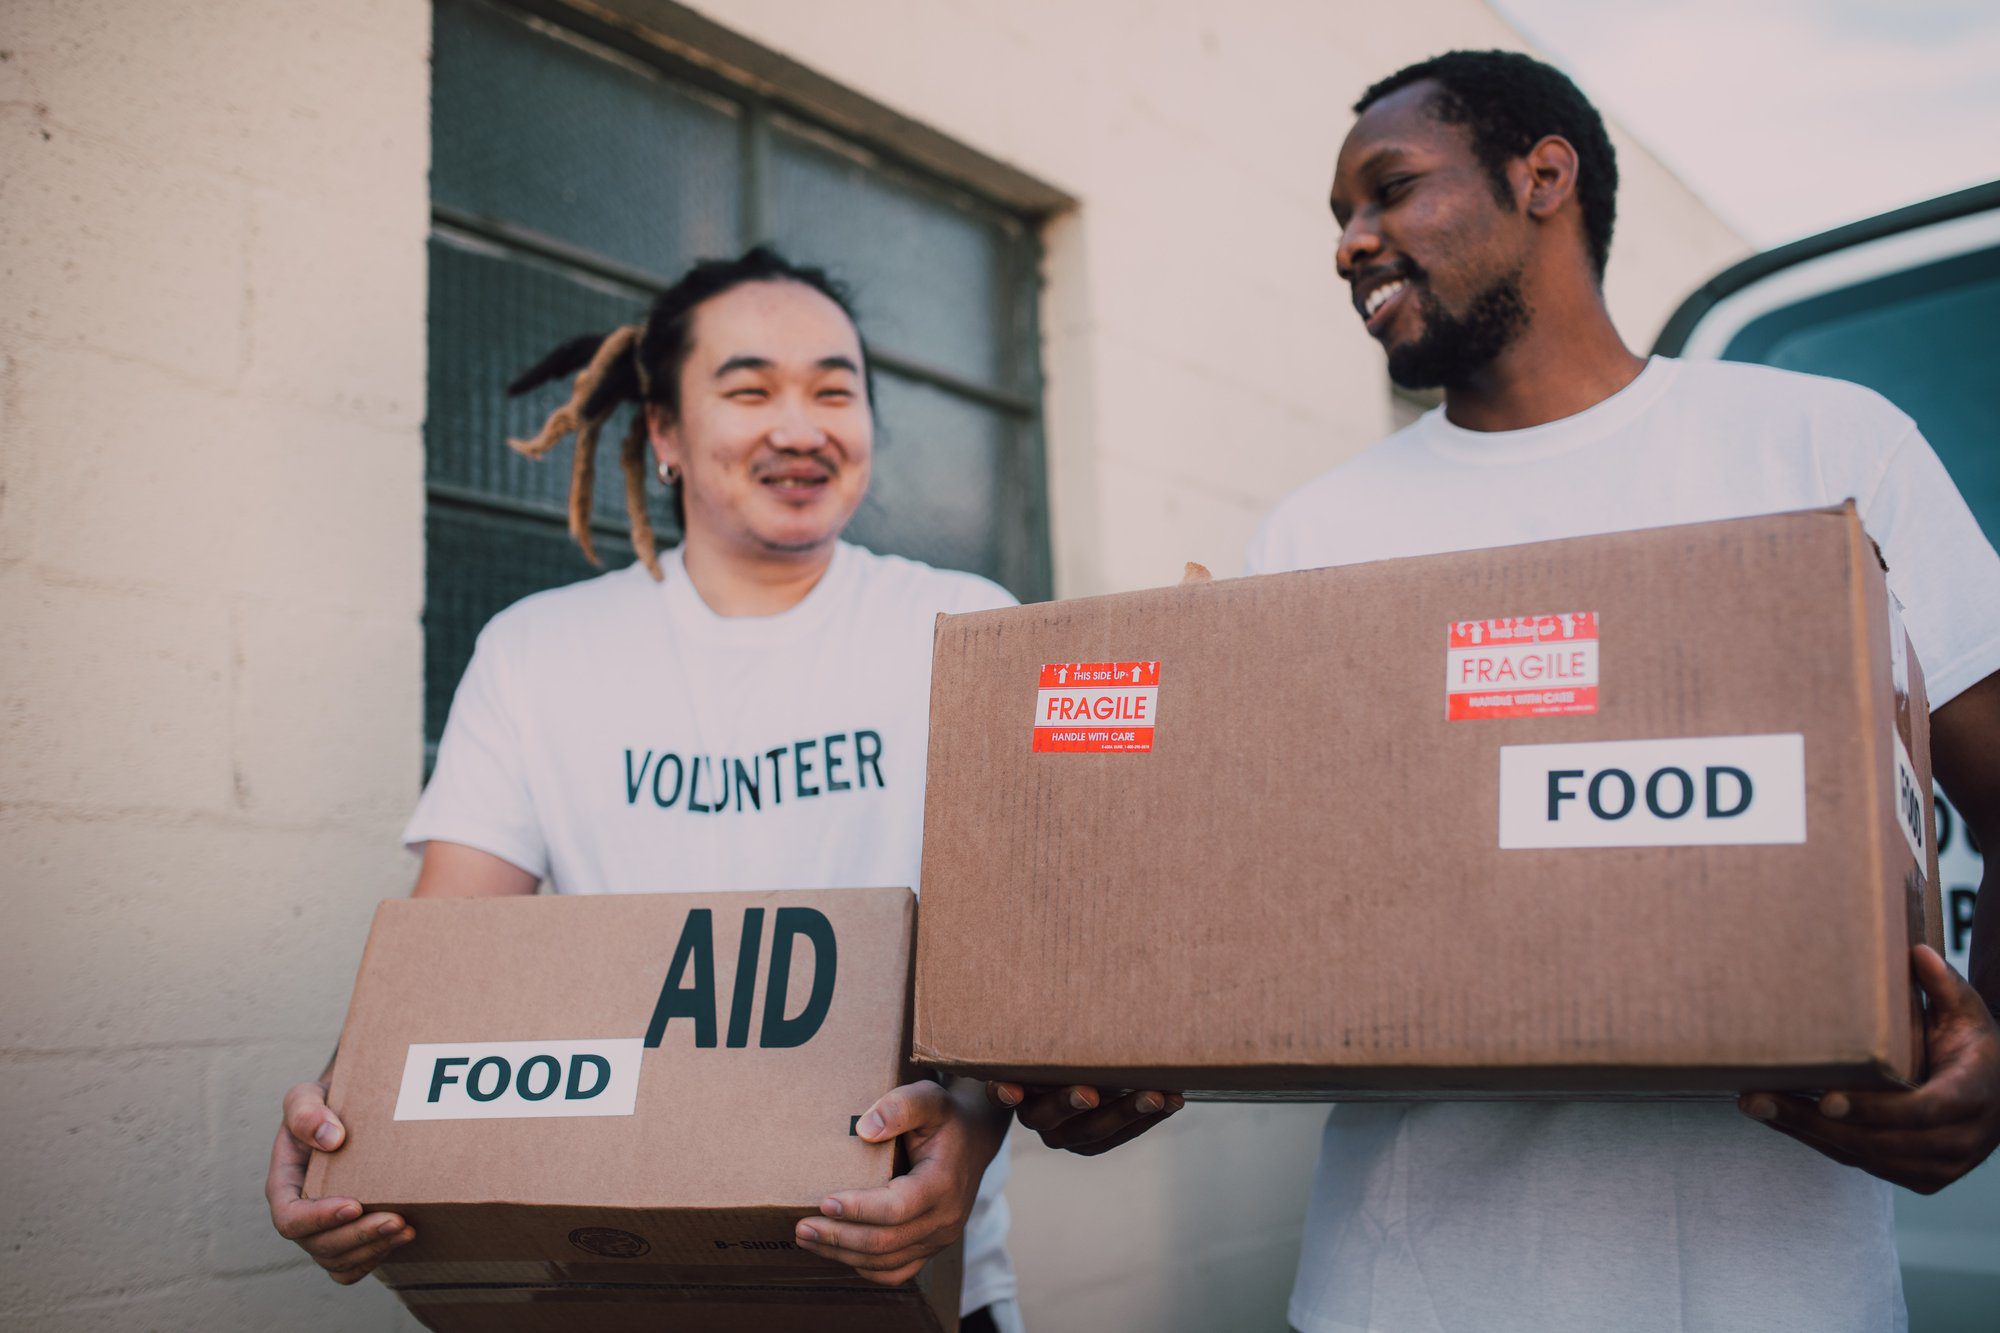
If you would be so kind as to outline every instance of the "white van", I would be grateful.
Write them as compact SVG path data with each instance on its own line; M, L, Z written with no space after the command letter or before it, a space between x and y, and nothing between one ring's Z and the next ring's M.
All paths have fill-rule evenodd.
M1688 298L1669 321L1653 350L1664 355L1754 362L1858 382L1881 392L1914 418L1953 477L1989 539L2000 545L2000 180L1849 225L1753 256L1718 275ZM2000 1153L1973 1174L1931 1198L1897 1191L1898 1232L1912 1333L1987 1333L2000 1327ZM1949 957L1963 974L1982 865L1981 854L1941 794L1936 807Z

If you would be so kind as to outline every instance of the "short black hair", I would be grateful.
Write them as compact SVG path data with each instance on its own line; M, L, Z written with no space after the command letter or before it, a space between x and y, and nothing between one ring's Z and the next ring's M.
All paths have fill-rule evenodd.
M1438 86L1429 108L1440 121L1468 128L1476 156L1486 168L1504 205L1512 202L1505 164L1527 153L1543 136L1556 135L1568 140L1578 155L1577 193L1586 237L1597 276L1602 280L1613 233L1618 172L1615 154L1600 114L1569 78L1549 65L1518 52L1458 50L1409 65L1369 87L1352 109L1358 116L1381 99L1412 85L1428 81Z
M872 365L849 291L823 269L794 263L769 246L759 245L732 259L702 259L686 270L675 283L658 294L637 337L633 355L614 360L579 409L582 419L606 417L626 401L661 405L671 421L680 419L679 377L693 346L693 318L700 305L747 283L784 282L806 286L833 301L855 327L863 353L863 374L872 411L873 394ZM507 395L516 397L552 380L575 372L588 364L609 335L593 332L564 341L507 385Z
M641 398L664 408L671 420L680 419L680 374L693 347L693 320L697 309L711 299L750 283L781 282L802 285L830 299L847 317L863 350L863 375L871 412L873 399L872 366L849 291L823 269L794 263L769 246L757 245L734 259L710 259L697 262L672 286L659 294L653 303L637 349L637 364L647 372Z

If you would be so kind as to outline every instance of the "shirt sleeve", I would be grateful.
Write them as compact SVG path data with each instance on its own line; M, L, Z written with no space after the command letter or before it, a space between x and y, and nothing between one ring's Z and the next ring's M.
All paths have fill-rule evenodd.
M1865 527L1883 551L1889 586L1903 605L1905 623L1923 668L1929 703L1934 710L2000 668L2000 559L1930 445L1913 425L1906 429L1888 454L1872 491L1857 498Z
M542 879L548 875L548 849L527 778L528 763L507 678L504 644L491 625L480 635L472 658L456 690L431 777L403 834L404 846L419 854L430 840L462 844L495 855Z

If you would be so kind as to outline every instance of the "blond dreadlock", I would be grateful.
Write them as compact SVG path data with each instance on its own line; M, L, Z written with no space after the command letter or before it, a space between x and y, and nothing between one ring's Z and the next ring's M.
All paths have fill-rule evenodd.
M621 462L624 474L630 536L636 553L656 582L663 578L657 559L655 536L647 509L645 494L647 472L646 451L649 435L643 406L635 415L622 446Z
M639 324L623 325L605 336L574 379L570 398L550 414L537 434L530 440L508 439L509 446L526 457L539 460L571 434L576 436L568 501L568 531L591 563L602 567L589 528L593 509L596 448L599 434L626 394L602 392L612 381L625 378L620 371L639 379L636 352L643 330ZM663 577L657 559L654 535L646 511L644 449L647 433L642 409L623 443L622 458L630 532L635 550L656 582ZM551 363L575 357L579 340L572 340L514 383L540 382Z

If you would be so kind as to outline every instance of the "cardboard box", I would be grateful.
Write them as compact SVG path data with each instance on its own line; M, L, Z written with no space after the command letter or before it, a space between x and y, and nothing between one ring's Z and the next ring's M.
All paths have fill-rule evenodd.
M1885 1087L1918 1077L1922 1053L1907 948L1939 936L1927 721L1921 678L1889 599L1879 557L1850 507L1300 572L941 618L936 634L914 1044L918 1062L971 1075L1251 1095L1718 1095L1749 1088Z
M883 1092L907 1080L908 993L914 897L907 889L390 901L377 909L328 1094L351 1136L340 1152L313 1156L305 1193L348 1196L407 1216L418 1236L377 1271L430 1329L549 1329L942 1330L956 1329L960 1261L955 1251L934 1261L915 1284L888 1290L794 1246L793 1227L834 1190L884 1185L896 1170L895 1149L856 1138L853 1123Z

